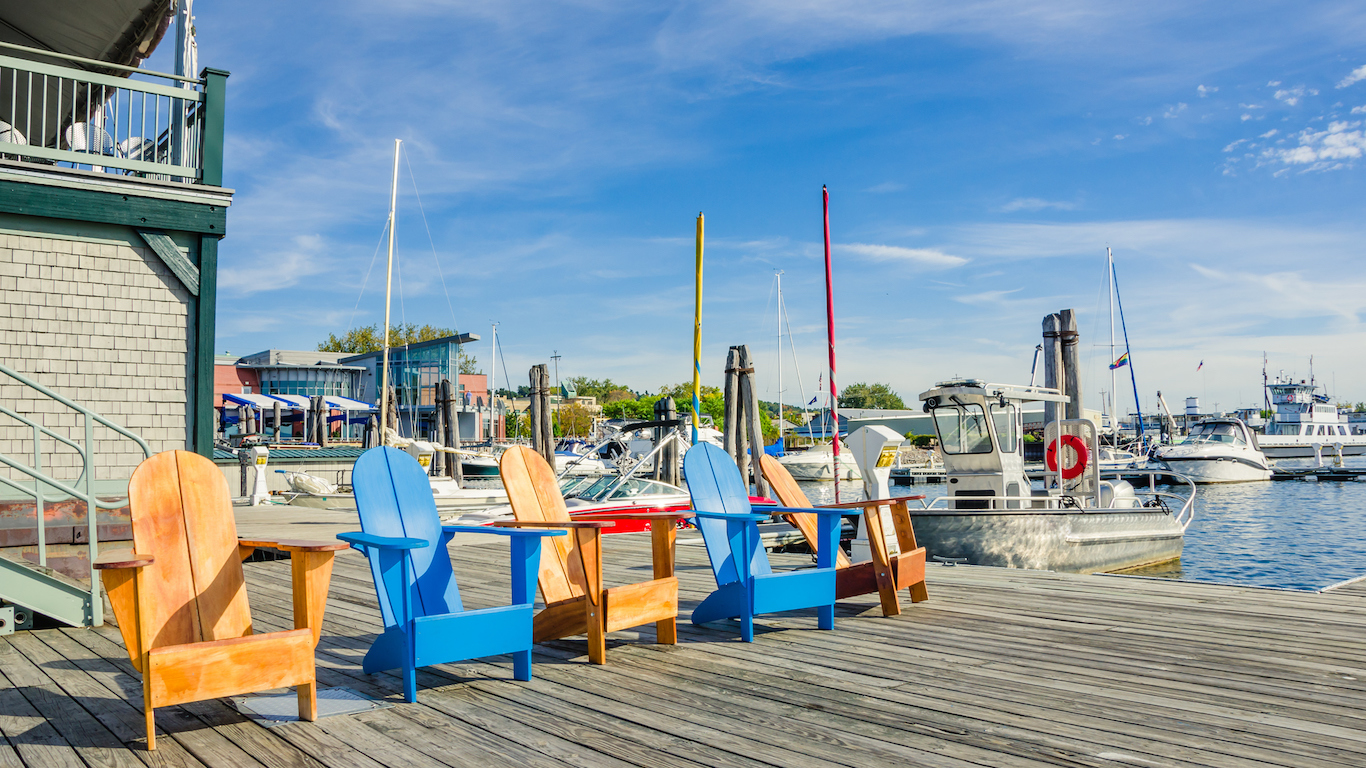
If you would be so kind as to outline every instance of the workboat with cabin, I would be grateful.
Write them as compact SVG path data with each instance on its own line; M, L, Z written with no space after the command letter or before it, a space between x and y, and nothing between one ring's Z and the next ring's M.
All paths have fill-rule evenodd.
M1167 469L1185 476L1198 483L1224 483L1266 481L1271 479L1272 471L1266 457L1258 446L1257 436L1240 420L1235 418L1212 418L1196 423L1182 442L1158 448L1155 458Z
M1188 489L1188 496L1157 490L1159 471L1125 470L1125 476L1147 475L1147 487L1141 490L1117 475L1100 471L1097 426L1090 419L1058 420L1045 426L1047 467L1041 488L1035 488L1025 471L1022 447L1022 404L1037 401L1064 403L1070 399L1053 388L992 384L971 378L941 382L919 395L936 428L945 467L947 494L911 511L916 539L931 557L960 558L970 564L1075 572L1119 571L1174 560L1181 556L1184 533L1192 518L1196 488L1188 479L1176 477Z
M1262 451L1270 458L1310 458L1323 454L1366 455L1366 435L1352 435L1347 419L1329 400L1328 396L1317 392L1317 385L1311 382L1278 379L1266 385L1275 413L1259 440Z

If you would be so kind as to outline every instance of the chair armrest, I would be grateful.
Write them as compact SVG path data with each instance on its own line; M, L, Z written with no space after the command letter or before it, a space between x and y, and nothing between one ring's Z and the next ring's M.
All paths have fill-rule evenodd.
M798 513L805 513L821 515L843 516L848 513L842 504L838 507L817 507L803 508L781 507L763 507L764 511L782 515ZM861 505L852 509L862 509Z
M337 551L347 549L349 544L344 543L286 539L282 540L257 540L239 539L239 546L256 548L265 547L294 552L316 552Z
M92 567L97 570L110 570L140 568L153 564L155 560L152 555L136 553L130 550L113 550L104 552L98 555Z
M757 522L761 522L770 519L771 515L767 514L749 513L722 513L708 512L694 509L689 511L699 518L730 520L751 520Z
M497 521L489 524L493 527L506 528L516 528L520 527L535 528L581 529L614 527L615 523L609 522L587 521L570 521L562 522L540 521Z
M879 506L885 506L895 504L899 502L919 500L926 499L925 494L894 497L886 499L866 500L851 502L843 502L839 504L831 504L819 505L813 509L862 509L868 506L875 504Z
M427 547L429 543L424 539L397 537L387 537L368 534L360 532L337 533L337 538L354 546L369 547L381 549L408 550Z
M694 516L694 511L682 510L675 512L668 512L664 511L656 512L622 513L611 514L585 513L593 515L592 520L646 520L689 519ZM578 520L571 515L571 519Z
M479 526L443 526L442 531L449 533L473 533L492 534L513 537L542 537L567 535L567 530L521 530L505 527Z

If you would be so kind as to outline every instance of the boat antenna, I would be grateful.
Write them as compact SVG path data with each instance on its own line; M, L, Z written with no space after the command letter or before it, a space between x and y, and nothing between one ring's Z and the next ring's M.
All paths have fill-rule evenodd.
M1037 369L1038 363L1043 350L1042 344L1037 344L1035 348L1033 360L1031 367L1030 381L1029 384L1032 387L1036 385Z
M1107 245L1107 270L1110 274L1109 279L1110 296L1109 307L1110 333L1110 356L1109 363L1111 379L1110 398L1110 415L1115 432L1113 439L1118 443L1119 428L1118 430L1119 418L1117 411L1117 390L1115 360L1116 362L1115 317L1115 288L1112 249Z
M387 414L389 383L389 328L390 322L396 211L397 191L401 139L395 139L394 152L393 179L391 190L391 203L388 228L388 252L384 319L382 337L382 369L379 405L380 412L379 421L379 445L387 445Z
M781 283L782 270L777 270L775 274L777 297L777 347L778 389L777 393L778 407L778 445L781 452L783 445L783 400L782 367L781 359L782 355L782 329L783 303Z
M1263 384L1264 408L1267 412L1271 410L1271 406L1269 398L1269 393L1267 367L1268 361L1266 352L1264 350L1263 357Z
M1119 314L1126 352L1129 357L1128 365L1131 375L1131 383L1134 391L1138 438L1141 444L1145 437L1142 411L1139 396L1129 340L1127 333L1127 326L1122 307L1122 301L1117 284L1117 273L1112 260L1110 264L1112 291L1113 289Z
M840 503L839 464L838 393L836 382L836 356L835 333L833 310L833 292L829 214L829 196L827 187L822 185L822 194L825 267L830 394L830 413L832 429L832 462L835 504Z

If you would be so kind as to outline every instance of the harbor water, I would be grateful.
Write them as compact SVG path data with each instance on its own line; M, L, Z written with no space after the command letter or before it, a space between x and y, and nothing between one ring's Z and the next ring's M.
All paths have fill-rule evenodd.
M1132 572L1137 575L1208 582L1313 591L1366 574L1366 481L1313 481L1291 480L1199 486L1194 520L1187 531L1181 561ZM893 496L925 495L930 499L947 493L942 483L892 487ZM801 482L803 490L814 504L834 502L833 483ZM862 483L841 482L841 501L862 499ZM1282 459L1275 465L1284 468L1313 466L1313 459ZM1366 457L1347 457L1347 467L1366 468Z

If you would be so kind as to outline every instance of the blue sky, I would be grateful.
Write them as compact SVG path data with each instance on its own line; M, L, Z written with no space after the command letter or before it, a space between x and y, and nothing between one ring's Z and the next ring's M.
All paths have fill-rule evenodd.
M1080 310L1088 406L1109 386L1103 254L1114 247L1141 394L1148 408L1158 388L1173 402L1192 394L1224 408L1258 401L1262 351L1276 369L1307 376L1308 359L1343 399L1366 400L1366 279L1362 173L1366 173L1366 8L1354 3L808 2L608 3L207 3L196 7L201 64L230 70L226 183L237 190L221 255L218 349L246 354L268 347L310 349L330 332L382 319L382 253L361 293L386 217L393 138L405 140L398 233L402 294L394 319L458 327L486 338L472 352L487 364L489 322L497 321L513 381L558 349L561 375L607 376L641 390L686 380L691 371L692 231L698 210L707 214L703 373L706 383L720 383L726 346L748 342L759 356L762 396L775 399L772 273L781 268L807 398L825 362L819 188L831 187L840 383L882 380L908 398L953 374L1025 382L1043 314L1068 306ZM786 402L801 400L788 362ZM168 44L149 65L167 68Z

